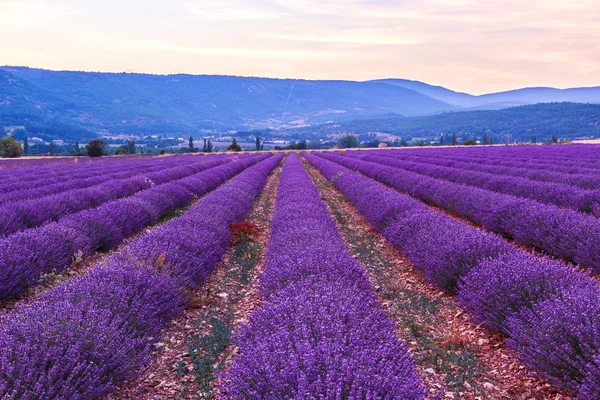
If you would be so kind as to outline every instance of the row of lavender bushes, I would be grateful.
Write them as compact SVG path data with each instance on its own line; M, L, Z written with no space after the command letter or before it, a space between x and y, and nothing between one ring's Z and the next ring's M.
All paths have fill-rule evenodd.
M181 165L187 164L182 157L174 158L170 159L164 158L159 162L155 159L143 159L118 162L119 163L91 164L78 165L76 164L49 167L36 169L24 168L10 170L11 174L3 178L0 184L0 193L4 194L15 192L21 192L39 189L44 187L58 185L74 181L80 181L92 177L99 177L116 173L127 173L129 165L136 169L142 169L150 166L167 165L174 162L178 162ZM190 160L187 163L194 162Z
M577 394L582 400L600 399L600 288L597 280L582 272L553 259L537 256L515 248L500 237L465 224L441 212L432 210L414 198L398 192L341 165L312 154L305 154L306 158L326 176L365 217L394 247L403 252L428 280L444 291L458 295L459 302L479 323L508 335L507 343L528 366L559 386Z
M493 147L485 146L436 149L420 149L412 153L422 155L443 154L449 158L461 159L484 164L504 165L508 166L517 165L522 165L526 167L544 168L548 170L553 170L566 173L578 173L583 169L585 173L589 173L600 168L599 158L600 154L600 145L570 145L568 146L499 146Z
M482 226L487 230L509 237L521 244L529 246L561 259L579 264L585 268L600 272L600 219L563 208L505 194L497 193L474 187L440 180L408 171L331 153L320 153L321 156L355 170L423 201L465 218Z
M100 157L95 157L82 156L78 157L40 157L28 158L24 157L12 159L0 159L0 178L2 178L8 170L16 168L36 168L66 164L94 164L118 161L123 158L138 158L138 156L122 156Z
M593 190L600 188L600 177L596 171L594 174L584 173L570 173L547 170L543 165L529 162L524 164L513 161L511 162L496 162L486 159L480 160L476 160L466 157L454 157L450 154L446 152L436 153L434 157L426 154L419 154L395 151L390 151L378 152L377 155L386 156L409 161L424 162L435 165L464 169L488 173L501 176L510 176L526 178L533 181L552 182L565 184L583 189Z
M479 155L471 153L465 154L462 160L469 160L481 164L486 164L510 166L518 165L527 168L536 168L570 174L596 174L600 168L598 161L598 155L600 157L599 146L592 146L584 145L582 146L570 146L567 148L557 148L552 151L546 151L553 149L544 148L542 153L536 156L531 152L537 148L526 146L521 148L516 152L512 154L507 153L501 148L494 148L491 153L485 148L478 149ZM460 159L458 155L451 154L458 159Z
M331 399L423 399L425 391L406 346L397 339L393 323L380 307L365 272L348 252L326 207L296 154L291 152L282 171L275 210L271 223L270 244L267 252L264 272L260 277L260 293L264 302L251 314L249 323L235 335L234 342L240 349L231 367L223 376L223 398L240 399L324 398Z
M200 162L148 173L137 174L127 179L115 179L82 189L77 188L53 195L35 198L16 203L10 203L0 206L0 234L5 236L36 227L50 221L55 221L64 216L95 207L114 200L124 198L157 185L192 175L216 164L223 164L229 162L229 157L220 157L207 162Z
M174 157L170 159L146 159L134 162L112 163L108 167L92 171L80 171L72 176L66 175L59 178L45 178L33 180L24 177L17 183L7 183L0 186L0 205L8 203L46 196L76 189L82 189L117 179L125 179L139 174L150 173L162 170L196 163L207 160L207 158L178 158Z
M261 162L245 170L229 182L204 197L181 216L137 239L121 252L114 255L106 263L96 266L87 274L72 279L41 296L31 304L22 304L2 319L0 326L0 398L47 399L101 399L115 390L116 386L128 379L134 378L150 359L152 347L159 339L161 329L184 308L187 287L202 283L221 257L231 240L229 225L243 218L255 197L260 193L269 173L281 159L281 156L264 155Z
M22 183L26 181L32 182L41 181L45 179L68 179L72 175L81 178L90 173L104 169L110 169L112 164L116 163L119 164L130 161L139 161L138 157L106 157L98 162L86 162L87 159L92 160L92 158L84 157L86 158L69 158L68 162L50 163L44 163L44 161L57 160L60 158L10 160L6 159L1 160L0 167L6 169L0 169L0 180L2 185L9 183ZM16 165L9 168L4 167L7 165ZM106 160L111 162L101 162Z
M384 157L371 154L357 154L348 151L345 155L351 155L365 161L375 162L381 164L452 182L478 187L486 190L534 200L546 204L550 204L597 216L600 216L600 189L585 190L561 183L533 181L527 178L502 176L478 171L473 169L466 169L438 166L425 162L406 161L391 157Z
M191 202L194 196L200 196L215 188L225 181L261 159L256 157L244 157L235 162L223 159L206 162L197 167L199 172L179 180L175 174L170 181L139 192L133 196L106 203L100 206L69 215L55 222L0 239L0 300L12 298L24 293L28 288L37 284L41 276L53 272L61 272L68 267L75 257L85 256L96 250L108 250L114 248L127 237L140 230L147 225L155 222L168 213Z

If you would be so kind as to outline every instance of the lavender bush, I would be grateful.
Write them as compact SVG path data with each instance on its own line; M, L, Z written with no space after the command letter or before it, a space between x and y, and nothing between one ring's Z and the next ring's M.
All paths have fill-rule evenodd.
M582 384L579 389L579 398L582 400L594 400L600 398L600 353L598 353L586 367L584 371L584 378Z
M69 183L74 188L63 192L47 196L40 195L35 198L16 203L8 203L0 206L0 235L7 235L30 228L39 226L48 221L55 221L64 216L83 210L95 207L111 201L133 195L150 187L186 177L231 161L226 157L221 157L205 162L196 163L189 165L181 165L151 173L142 174L125 179L112 179L100 184L81 189L77 185L77 180Z
M434 212L424 205L411 197L388 188L360 174L311 154L303 154L306 158L324 173L326 177L332 177L336 186L359 210L373 226L379 229L393 246L405 253L415 266L420 269L428 280L443 290L455 293L459 279L482 261L511 250L511 246L497 236L474 229L440 212ZM382 210L384 210L386 224L380 223Z
M536 303L559 296L572 290L586 288L590 290L598 286L597 281L588 275L572 268L564 266L561 262L545 257L541 257L516 250L494 259L482 262L479 266L471 271L461 282L458 299L462 306L476 317L479 323L507 334L506 326L507 320L514 314L533 307Z
M546 204L550 204L588 213L594 212L600 205L600 190L583 190L563 183L545 182L537 182L525 178L500 176L471 169L464 169L433 165L427 162L420 162L406 161L393 158L374 155L363 155L357 157L363 160L406 170L420 174L453 182L477 187L495 192L513 195L518 197L527 198Z
M475 158L471 155L457 156L455 151L451 150L436 149L434 154L429 151L410 152L402 151L391 151L377 152L377 156L442 166L486 173L501 176L526 178L532 181L549 182L565 184L583 189L594 190L600 188L600 177L595 173L591 174L579 168L562 172L563 160L557 160L557 156L553 154L554 165L547 166L538 164L528 159L526 154L519 158L510 161L503 155L499 158L493 158L488 155L482 158ZM359 151L347 152L348 155L366 156L373 155L373 152ZM548 170L549 168L556 167L559 169Z
M168 266L177 264L179 260L171 255L169 247L146 248L146 252L165 256L166 262L149 263L144 259L136 259L134 250L146 237L140 237L123 251L112 256L105 265L96 266L87 274L69 281L41 296L38 300L18 307L0 321L0 398L100 399L106 396L125 380L134 377L149 360L151 345L159 339L160 329L181 310L184 304L185 288L180 284L188 278L177 276L177 270ZM179 224L181 220L195 223L196 229L184 231L193 239L188 241L189 246L195 241L197 247L226 247L220 242L203 243L210 235L203 233L204 210L208 208L223 214L217 220L227 229L228 224L242 218L253 200L260 193L268 174L280 160L281 156L261 155L262 162L249 168L220 188L203 198L181 216L148 234L174 236L168 232L190 227ZM210 271L217 260L213 258L213 264L200 266ZM219 237L214 240L228 241L230 237ZM245 163L239 163L243 170ZM158 246L161 241L152 243Z
M426 279L434 284L439 288L449 293L456 294L459 280L482 262L495 258L512 250L512 246L497 236L470 227L442 213L441 212L411 212L404 218L392 224L385 230L384 235L389 242L396 248L402 251L412 262L415 267L422 271Z
M275 211L271 226L271 236L265 268L260 285L265 301L250 317L250 322L233 338L240 350L228 372L222 377L225 398L239 399L286 398L384 398L423 399L425 392L407 349L395 336L394 325L380 308L364 271L347 251L332 219L298 157L291 152L282 173Z
M558 258L578 263L587 268L600 271L597 235L600 230L600 222L598 218L555 206L543 204L530 200L436 179L408 171L360 160L356 158L320 152L319 156L363 173L400 191L456 214L483 226L487 230L511 237L516 241L543 251Z
M173 210L190 202L194 196L199 196L212 190L231 177L267 156L246 157L236 161L222 164L176 181L155 186L129 197L104 204L102 206L66 216L59 221L12 235L6 238L0 238L0 249L8 249L4 251L0 250L0 299L15 297L37 283L40 276L51 272L64 270L76 256L84 256L95 250L106 250L115 247L126 237Z
M570 288L559 296L552 297L520 312L512 315L507 324L507 330L510 336L507 340L508 345L517 351L521 359L533 369L539 371L551 381L576 393L580 392L583 384L587 392L599 389L594 386L591 376L587 380L584 374L590 363L597 362L593 359L600 352L600 286L590 288Z
M580 395L581 398L592 399L600 390L597 377L600 340L600 288L596 280L560 262L509 247L499 238L457 221L446 215L426 208L410 207L406 212L400 212L384 230L385 238L403 252L421 269L428 278L439 285L450 278L458 282L458 297L467 310L473 312L478 320L509 335L508 342L529 367L548 378L558 385ZM305 157L326 175L352 203L359 197L360 187L369 187L363 194L366 198L391 198L385 185L373 185L373 180L318 156L306 153ZM367 218L372 215L367 203L356 201L357 205Z

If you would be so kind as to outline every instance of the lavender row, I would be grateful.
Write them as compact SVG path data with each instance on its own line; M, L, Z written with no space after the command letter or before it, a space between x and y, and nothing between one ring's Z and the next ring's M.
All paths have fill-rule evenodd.
M547 160L543 160L532 158L528 155L528 151L536 148L528 146L522 148L518 157L511 158L504 152L493 153L501 149L485 147L479 150L479 156L471 151L461 152L456 149L441 149L436 153L431 152L439 150L427 150L422 153L418 153L422 156L426 154L442 156L452 160L471 162L479 164L527 168L542 171L553 171L566 174L597 174L599 166L597 164L585 162L571 162L567 160L573 160L579 158L576 154L565 159L558 161L560 153L556 152L550 152ZM584 148L577 146L578 152L585 152Z
M579 167L597 169L600 165L599 159L600 155L600 146L596 145L586 145L550 146L498 146L446 148L441 150L449 155L456 156L468 157L472 159L494 159L500 161L505 160L520 162L524 161L537 162L540 164L550 165L555 164L555 160L560 160L562 165L569 167Z
M243 327L233 339L240 351L224 378L224 398L239 399L327 398L362 399L366 398L397 399L424 399L424 390L406 346L396 339L394 325L380 307L365 272L348 252L318 192L295 153L291 152L282 172L275 210L271 225L270 243L264 271L260 279L260 292L264 300L260 307L251 314L249 324Z
M65 217L56 222L0 239L0 299L12 298L21 294L30 287L38 283L40 276L55 271L62 271L70 265L74 258L85 256L96 250L107 250L115 247L127 237L172 211L189 203L194 197L205 194L244 169L266 156L246 158L220 165L216 161L207 163L208 169L182 179L176 180L144 190L130 197L106 203L96 208L79 212Z
M470 161L481 164L489 164L503 166L516 166L547 171L555 171L568 174L597 174L600 167L598 164L581 160L577 155L567 157L556 154L549 154L547 159L531 158L526 154L523 154L523 157L505 157L501 154L494 156L483 154L479 157L472 157L471 155L463 156L449 154L447 155L453 159L464 161Z
M0 207L0 234L5 236L39 226L49 221L55 221L62 217L80 211L96 207L113 200L125 198L143 190L197 173L209 168L229 162L230 157L219 157L206 162L179 166L146 174L135 175L126 179L108 181L91 187L80 189L75 189L53 195L27 200L21 202L5 204Z
M126 156L108 157L97 157L93 158L85 156L79 157L49 157L45 158L41 157L31 158L3 159L0 160L0 179L4 176L7 169L28 168L41 168L51 166L55 166L67 164L92 164L101 163L119 160L124 157L131 158L138 157L136 156L130 157Z
M262 156L267 159L247 169L231 181L203 198L180 217L138 239L104 264L96 266L86 275L72 279L43 295L33 303L19 306L10 314L4 317L0 325L0 398L52 399L102 399L124 381L135 377L142 367L149 362L153 344L159 340L161 329L184 308L187 284L201 283L214 267L231 240L231 236L228 225L243 218L253 200L261 191L268 174L280 160L282 156Z
M122 163L123 159L119 157L106 157L93 159L88 157L74 157L64 158L55 157L51 158L31 158L9 159L4 159L0 160L0 177L2 180L11 178L15 173L21 175L29 172L33 174L36 171L43 171L51 175L55 171L61 171L61 169L70 167L71 169L80 168L96 168L100 166L99 164L108 164L104 161L117 161ZM52 161L60 161L58 162L50 162Z
M12 187L0 196L0 204L31 199L73 190L86 188L113 180L125 179L137 175L147 173L151 173L172 168L193 164L208 160L204 158L197 157L197 158L178 159L174 158L166 162L162 160L141 163L135 162L131 162L126 165L120 164L112 170L103 170L86 174L81 179L74 176L58 182L49 180L42 180L36 183L27 182L23 182L22 188L13 188L17 185L7 185Z
M600 271L600 219L553 205L547 205L528 199L518 198L510 195L492 192L478 188L444 181L407 171L345 156L341 156L330 153L320 153L319 156L326 158L363 173L398 190L467 219L482 226L487 230L506 236L525 246L529 246L561 259L579 264L585 268Z
M532 181L526 178L499 176L470 169L470 170L433 165L421 162L415 162L373 155L358 155L348 152L346 154L364 160L413 172L432 177L500 193L508 194L518 197L531 199L546 204L551 204L581 212L600 216L600 190L585 190L558 183Z
M594 175L599 172L599 168L595 164L583 163L575 163L564 160L554 156L547 160L531 159L527 157L523 159L515 158L505 158L500 155L495 157L485 156L481 158L477 157L474 158L466 156L459 156L448 154L449 159L460 161L469 161L478 164L511 167L517 167L547 172L556 172L567 175Z
M474 228L441 212L432 210L410 196L400 193L331 161L306 153L306 158L325 175L385 238L397 249L403 252L428 280L443 290L458 295L459 302L479 323L508 335L507 343L530 368L540 373L557 385L579 395L581 399L590 400L600 398L600 289L595 279L558 261L545 257L539 257L513 247L500 237Z
M69 164L57 166L24 168L7 170L0 174L2 181L0 185L0 193L5 193L14 190L20 190L28 187L28 185L35 185L46 182L51 183L63 182L73 179L79 179L84 178L91 174L103 173L110 173L121 170L126 166L133 164L153 164L160 159L154 158L129 158L107 163ZM182 157L174 157L174 159L181 159ZM161 161L167 160L165 156Z
M472 171L483 172L500 176L511 176L525 178L534 181L559 183L590 190L596 189L600 188L600 176L588 174L569 174L552 171L542 170L530 168L516 167L514 165L508 166L495 165L492 163L477 163L469 161L459 161L455 158L450 158L443 155L436 155L435 157L423 156L410 156L389 152L378 152L376 156L386 156L393 159L399 159L436 165L463 169ZM368 155L368 152L358 152L357 150L356 154ZM371 151L370 155L375 155Z
M570 148L576 148L578 153L584 153L587 146L560 146L554 147L544 146L540 149L555 149L555 151L548 151L549 160L541 160L530 157L529 152L539 148L532 146L519 147L519 155L512 158L502 150L508 148L504 147L493 147L471 148L467 149L459 148L426 149L410 150L397 150L383 151L382 154L393 155L397 157L408 158L414 157L419 158L442 158L451 161L469 162L478 165L488 165L502 167L514 167L523 168L540 172L554 172L569 175L597 175L599 167L595 164L567 161L580 158L577 154L569 157L565 160L559 160L562 151L568 154L565 149Z

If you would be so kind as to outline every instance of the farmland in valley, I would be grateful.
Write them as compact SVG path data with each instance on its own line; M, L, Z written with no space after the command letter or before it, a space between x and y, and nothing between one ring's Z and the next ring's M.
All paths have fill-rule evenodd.
M23 159L0 162L0 399L290 399L600 399L600 145L571 145L487 146L365 150L231 153L123 157Z

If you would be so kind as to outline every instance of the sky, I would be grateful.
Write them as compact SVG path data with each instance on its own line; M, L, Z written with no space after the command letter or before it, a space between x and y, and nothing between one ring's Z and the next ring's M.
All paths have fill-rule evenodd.
M569 87L600 86L600 0L497 0L251 0L0 0L0 65L22 65L46 69L120 72L213 74L288 78L366 80L391 77L418 80L474 94L479 94L535 86Z

